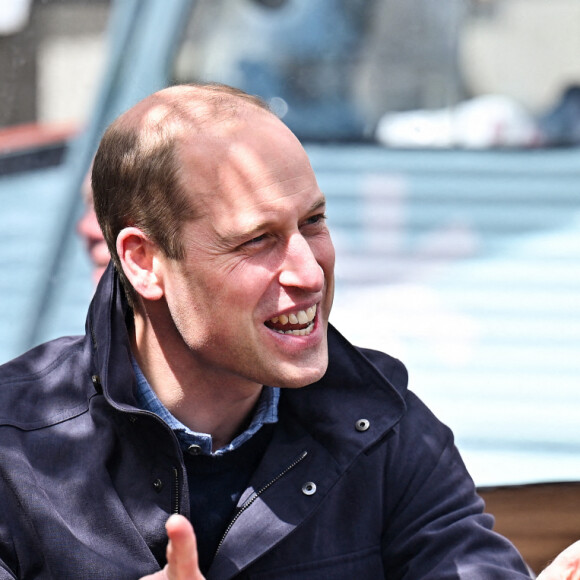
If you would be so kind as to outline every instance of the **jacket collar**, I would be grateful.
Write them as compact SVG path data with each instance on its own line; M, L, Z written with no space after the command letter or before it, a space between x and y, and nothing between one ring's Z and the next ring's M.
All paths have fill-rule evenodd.
M90 306L86 326L87 340L91 341L93 352L93 369L103 393L112 405L123 410L135 411L136 401L136 383L131 364L130 341L126 322L132 314L127 302L118 274L111 261L101 278Z
M302 389L283 391L283 400L291 409L294 415L300 418L306 430L315 432L317 439L332 452L335 461L341 466L346 466L360 453L378 441L399 422L406 409L404 398L407 387L407 371L401 362L386 355L356 348L341 335L333 326L329 325L328 339L329 343L329 366L323 378L316 383ZM370 358L375 354L376 364Z

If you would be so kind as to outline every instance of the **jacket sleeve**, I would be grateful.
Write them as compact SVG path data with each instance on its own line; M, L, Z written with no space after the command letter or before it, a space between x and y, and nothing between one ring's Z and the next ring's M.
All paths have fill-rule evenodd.
M516 550L507 539L492 531L493 517L483 513L484 502L476 493L474 484L466 469L454 444L451 431L439 422L413 394L409 393L407 399L408 410L389 443L390 451L385 475L389 490L394 490L385 501L386 532L383 538L383 562L389 578L412 580L475 579L480 580L529 579L527 568Z

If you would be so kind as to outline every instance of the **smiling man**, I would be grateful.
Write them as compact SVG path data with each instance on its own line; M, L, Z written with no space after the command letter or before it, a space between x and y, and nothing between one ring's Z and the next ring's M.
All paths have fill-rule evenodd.
M388 355L354 347L328 323L333 297L334 250L325 218L326 201L299 140L258 100L227 86L175 86L152 95L121 116L106 130L93 165L94 204L112 259L98 287L88 315L86 338L62 338L27 353L0 369L0 578L102 578L239 579L466 578L528 578L525 566L509 542L492 531L492 524L455 448L452 435L407 388L406 368Z

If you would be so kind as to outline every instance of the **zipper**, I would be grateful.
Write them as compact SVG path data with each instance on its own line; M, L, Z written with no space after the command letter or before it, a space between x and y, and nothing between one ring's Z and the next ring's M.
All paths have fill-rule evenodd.
M218 554L224 542L227 535L241 514L249 508L256 500L262 494L270 487L289 472L305 458L308 452L305 450L288 466L280 473L260 489L252 494L237 511L225 531L217 547L214 557Z
M93 350L97 350L97 342L95 330L94 325L91 320L90 327L90 335L93 348Z
M172 514L180 514L180 501L179 472L177 468L173 466L173 479L172 510Z

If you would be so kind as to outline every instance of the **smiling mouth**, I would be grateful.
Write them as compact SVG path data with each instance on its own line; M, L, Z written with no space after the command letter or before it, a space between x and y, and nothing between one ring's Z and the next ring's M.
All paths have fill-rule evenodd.
M304 310L300 310L295 312L279 315L265 322L265 325L270 329L281 334L288 334L296 336L305 336L310 334L314 328L314 321L318 307L314 305Z

